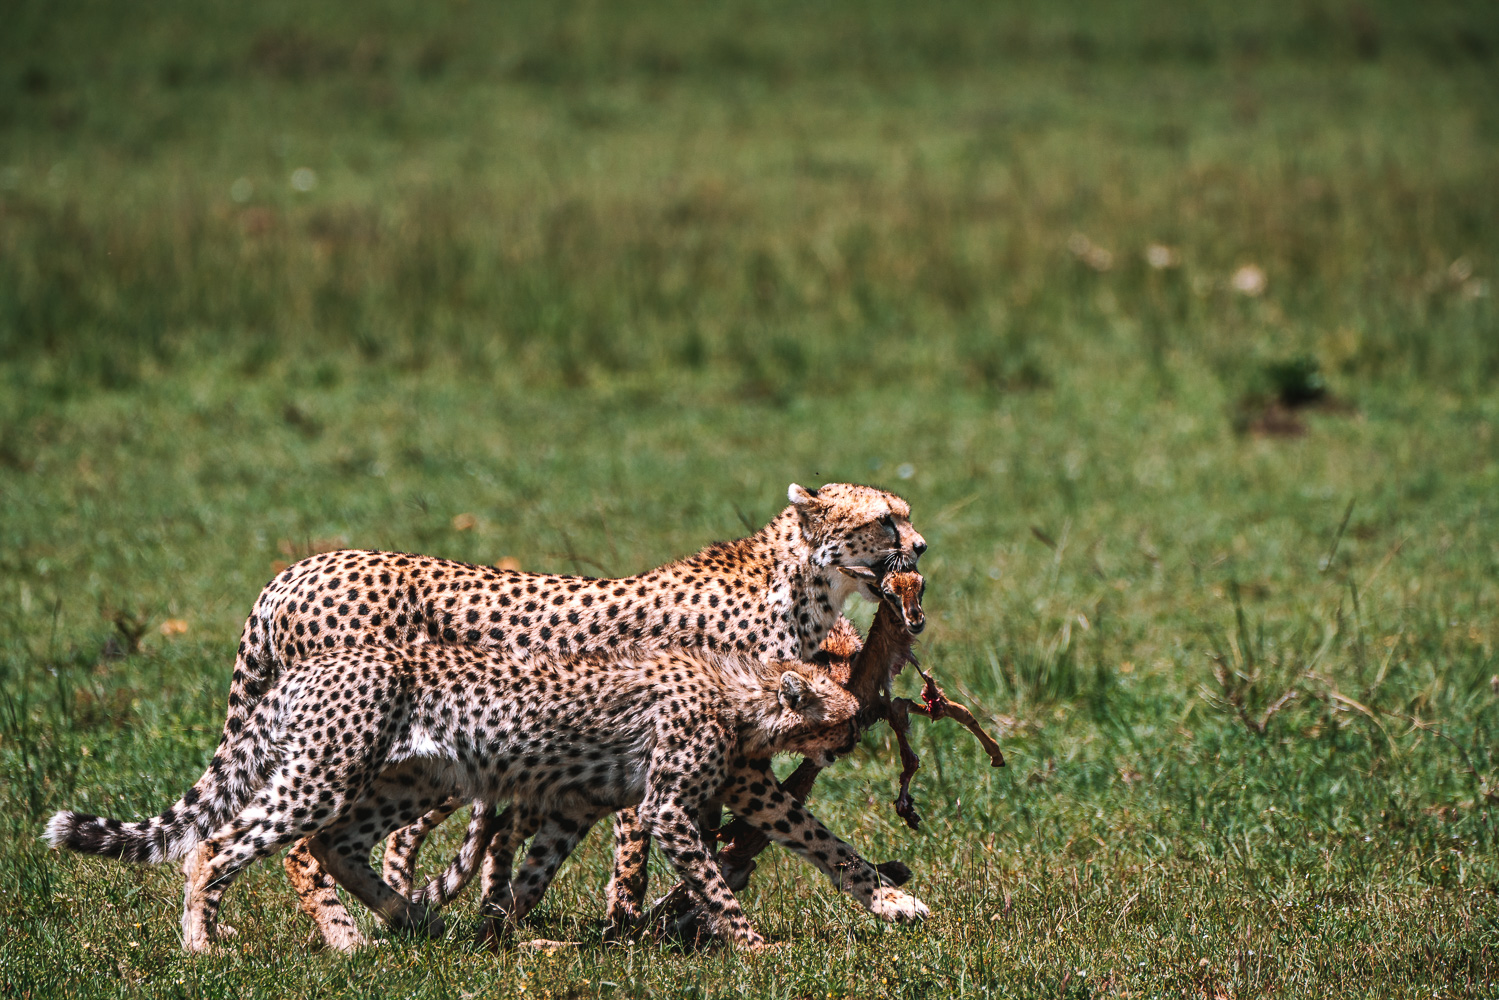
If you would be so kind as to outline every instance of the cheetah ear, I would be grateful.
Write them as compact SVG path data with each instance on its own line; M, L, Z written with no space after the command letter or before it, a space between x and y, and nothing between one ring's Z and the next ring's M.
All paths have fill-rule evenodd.
M786 671L781 675L778 699L782 706L793 711L798 710L806 701L810 692L807 680L795 671Z
M816 507L819 499L817 489L809 490L795 483L791 483L788 490L788 500L805 513Z

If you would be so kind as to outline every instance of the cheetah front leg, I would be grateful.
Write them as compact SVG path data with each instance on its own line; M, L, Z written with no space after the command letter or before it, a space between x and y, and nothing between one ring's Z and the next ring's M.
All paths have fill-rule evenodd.
M769 946L765 939L753 928L725 879L698 824L696 811L663 796L644 803L641 808L661 849L700 904L699 914L716 935L739 947L761 952Z
M720 870L712 845L705 838L700 823L710 804L718 801L731 772L725 756L733 734L704 721L684 740L680 722L672 722L661 736L651 761L649 787L637 812L699 904L699 914L712 932L736 946L757 952L769 947L764 938L752 927Z
M888 883L877 870L828 829L801 803L783 789L770 769L769 761L748 761L736 771L725 790L724 802L736 815L757 826L772 839L798 854L829 877L837 888L851 896L877 917L889 921L906 923L924 920L930 912L921 901Z
M614 868L606 893L604 941L613 941L623 939L643 926L647 918L644 908L648 872L647 865L651 838L649 830L639 821L635 808L616 813L614 831ZM715 844L721 818L722 804L715 799L705 805L697 820L698 826L706 842Z

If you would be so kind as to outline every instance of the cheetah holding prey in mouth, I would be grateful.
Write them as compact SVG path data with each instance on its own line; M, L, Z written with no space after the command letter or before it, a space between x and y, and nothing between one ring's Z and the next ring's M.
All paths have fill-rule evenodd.
M844 568L911 569L927 545L910 523L908 505L897 496L871 487L833 483L812 491L793 484L788 492L791 504L754 536L710 546L695 555L634 577L610 579L519 573L413 555L349 550L309 557L282 572L263 590L243 630L230 691L228 719L208 771L183 798L183 811L164 813L158 825L122 824L112 855L135 861L159 861L206 837L239 811L235 803L260 786L255 762L237 738L282 675L312 657L385 645L401 649L420 644L494 650L512 664L540 655L561 656L665 648L736 654L760 661L808 659L817 652L849 594L869 588L839 571ZM319 860L304 842L295 845L284 862L305 910L330 946L347 951L365 943ZM616 864L608 895L608 920L619 927L639 920L650 831L626 811L616 818ZM409 890L419 835L393 837L386 859L387 880L404 892ZM417 830L423 832L461 805L462 798L434 799ZM188 859L185 871L199 872L210 858L201 853ZM497 880L508 883L508 861L495 865ZM600 673L598 683L607 684L612 673Z
M721 801L814 865L878 917L905 922L923 919L929 911L918 900L884 882L875 870L781 789L764 762L773 753L793 750L825 764L853 743L859 703L819 666L797 662L767 663L740 654L660 652L631 657L538 658L522 664L497 651L436 644L330 650L285 671L229 745L260 780L223 791L211 770L195 788L220 794L181 800L160 816L128 828L117 821L61 811L47 825L52 844L107 856L124 856L133 840L160 843L167 859L187 853L192 840L165 831L195 828L227 798L232 814L201 846L189 865L183 917L184 946L193 953L208 950L218 941L217 914L225 890L242 869L302 837L323 867L393 927L441 934L441 921L379 879L368 863L373 844L447 795L495 800L523 797L579 839L593 820L630 805L702 905L701 914L715 934L752 951L767 945L743 915L696 820L705 804ZM510 912L517 918L536 904L554 868L521 882Z

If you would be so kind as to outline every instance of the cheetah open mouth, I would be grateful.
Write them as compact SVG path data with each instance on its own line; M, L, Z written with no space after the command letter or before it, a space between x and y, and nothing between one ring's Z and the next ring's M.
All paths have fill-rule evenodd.
M836 566L838 571L858 584L860 595L866 599L877 602L881 599L880 592L880 584L887 572L879 568L867 566Z

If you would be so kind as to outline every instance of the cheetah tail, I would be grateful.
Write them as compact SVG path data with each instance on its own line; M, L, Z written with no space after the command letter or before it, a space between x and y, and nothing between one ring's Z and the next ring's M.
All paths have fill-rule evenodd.
M508 837L511 821L511 811L508 807L503 814L496 816L492 803L476 799L471 805L471 817L458 854L443 872L429 880L413 897L413 901L435 908L445 906L472 880L495 835Z
M71 811L56 812L46 825L44 836L50 846L137 863L156 863L183 858L211 832L240 811L263 782L276 754L270 731L274 705L263 703L254 710L249 726L226 725L225 733L205 773L173 806L153 818L132 822Z

